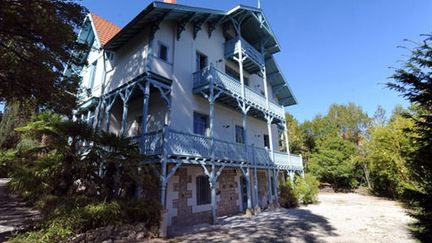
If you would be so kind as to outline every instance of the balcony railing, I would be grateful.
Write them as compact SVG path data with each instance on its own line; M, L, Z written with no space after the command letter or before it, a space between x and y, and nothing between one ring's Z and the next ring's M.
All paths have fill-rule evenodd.
M211 80L213 81L213 84L221 88L229 93L234 97L241 98L242 90L241 85L239 81L232 77L219 70L213 66L209 66L197 72L195 72L193 77L194 89L197 90L205 86L210 84ZM249 87L245 86L245 98L246 102L250 104L256 108L263 111L267 111L266 98L261 94L254 90ZM280 118L284 118L284 111L283 107L269 100L269 109L268 111L274 114Z
M248 42L241 38L237 37L230 40L225 43L225 56L232 56L240 52L240 44L239 40L241 40L241 43L243 51L246 55L258 65L262 65L264 64L264 60L263 55L259 52L251 45Z
M296 155L291 155L291 157L286 153L274 151L249 145L239 144L211 138L194 134L190 134L169 129L147 133L144 136L144 141L142 141L140 136L130 138L133 143L139 144L142 149L142 153L149 156L162 154L164 148L168 156L184 157L200 159L209 159L213 158L217 161L245 163L254 166L269 167L276 166L284 169L297 170L303 170L303 166L301 157Z

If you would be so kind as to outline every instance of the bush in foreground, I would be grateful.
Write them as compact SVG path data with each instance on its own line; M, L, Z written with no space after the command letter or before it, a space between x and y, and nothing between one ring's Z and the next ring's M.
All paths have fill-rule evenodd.
M305 204L305 205L309 204L318 203L317 196L319 189L319 181L314 176L307 174L306 174L304 178L299 176L296 177L293 190L295 195L298 200L300 204Z
M312 175L306 174L304 178L300 176L296 176L294 184L289 180L284 184L280 185L280 191L279 204L283 207L288 208L292 207L296 207L300 204L304 204L304 205L316 203L318 201L317 196L319 189L319 183L317 179Z

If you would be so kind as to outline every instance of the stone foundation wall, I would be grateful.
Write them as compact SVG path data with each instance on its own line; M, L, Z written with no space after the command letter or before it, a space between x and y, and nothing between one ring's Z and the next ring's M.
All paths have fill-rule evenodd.
M237 174L242 172L235 170L237 169L230 168L224 169L218 179L218 187L217 191L218 195L218 202L217 215L219 216L232 215L240 212L239 202L240 198L239 181L236 179L238 178Z
M177 209L177 215L172 218L172 226L186 226L198 224L203 223L211 223L211 211L195 212L194 214L192 211L192 206L188 205L188 199L192 199L192 191L188 185L192 183L192 175L188 171L188 167L181 167L176 171L175 175L178 176L178 183L174 183L174 192L178 192L178 199L173 199L172 206Z
M258 170L257 173L258 189L259 205L262 207L267 207L268 203L268 179L266 171L260 170Z

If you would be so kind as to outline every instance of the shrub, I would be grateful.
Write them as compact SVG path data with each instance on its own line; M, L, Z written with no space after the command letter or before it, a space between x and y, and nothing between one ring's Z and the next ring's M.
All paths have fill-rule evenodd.
M297 176L295 180L293 191L295 196L301 204L309 204L316 203L317 201L317 196L319 189L319 182L314 176L307 174L306 174L304 178L300 176Z
M298 207L299 201L298 203L298 199L294 192L293 187L293 186L290 180L286 180L288 181L284 184L281 184L279 188L280 192L279 202L280 206L285 208Z
M141 199L137 200L129 200L120 202L121 208L122 206L123 215L126 220L131 223L136 222L145 222L147 226L159 225L160 219L160 212L161 208L159 202L154 200L148 200Z

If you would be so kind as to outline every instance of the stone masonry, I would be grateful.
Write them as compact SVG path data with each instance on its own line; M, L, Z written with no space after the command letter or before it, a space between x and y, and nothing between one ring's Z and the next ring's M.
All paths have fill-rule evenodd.
M258 170L257 173L258 191L259 203L261 207L266 207L268 204L268 180L266 171Z
M218 179L218 185L217 193L219 198L218 202L217 215L219 216L232 215L240 212L239 206L237 203L240 199L240 194L235 190L239 188L239 183L236 179L236 174L240 172L235 169L231 168L225 168L222 172Z
M192 206L188 206L188 199L192 197L192 190L187 190L187 184L192 182L192 175L188 175L187 167L181 167L176 171L176 176L179 176L179 183L174 184L174 191L179 193L178 199L173 200L173 207L177 208L177 216L174 216L172 220L172 226L186 226L198 224L203 223L211 223L211 211L207 211L196 213L192 213Z

